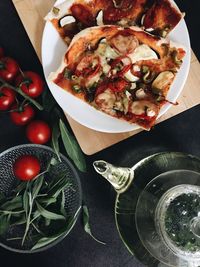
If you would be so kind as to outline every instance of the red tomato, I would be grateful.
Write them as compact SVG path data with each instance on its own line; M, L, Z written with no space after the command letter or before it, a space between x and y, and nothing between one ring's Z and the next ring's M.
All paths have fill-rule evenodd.
M2 47L0 47L0 58L4 57L4 51Z
M2 87L0 90L0 110L3 111L8 110L15 101L15 97L16 95L15 91L14 91L11 89L7 87Z
M20 74L20 75L17 76L16 81L16 85L19 86L20 86L21 90L29 96L33 98L37 98L44 90L44 83L40 76L36 73L31 71L27 71L23 73L24 75L24 76ZM23 81L25 83L21 85L20 85Z
M16 178L17 178L24 181L32 180L34 178L40 173L40 168L41 170L39 159L38 161L37 157L30 155L24 155L22 156L21 156L14 162L13 167L13 172Z
M28 124L33 118L35 114L35 112L32 106L28 105L25 105L22 111L14 111L10 113L10 117L13 123L17 125L21 125L20 126ZM11 109L17 109L17 105L15 105L11 107L13 108Z
M44 144L48 142L51 136L51 130L49 126L46 122L39 120L34 120L36 121L32 121L27 127L26 131L26 135L28 139L31 143L38 144Z
M14 77L15 78L19 71L19 67L17 63L13 58L7 57L2 57L0 61L0 78L1 78L6 81L9 82L13 81Z

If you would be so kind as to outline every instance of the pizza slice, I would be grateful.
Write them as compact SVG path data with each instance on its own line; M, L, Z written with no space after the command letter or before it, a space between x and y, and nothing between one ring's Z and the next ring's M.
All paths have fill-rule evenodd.
M46 17L45 19L50 21L54 26L64 40L69 44L73 36L83 29L94 26L109 25L118 25L123 27L127 27L135 25L142 26L144 30L150 31L159 36L165 36L176 26L183 16L179 9L174 5L172 0L67 0L58 5L53 7Z
M82 31L74 37L64 57L61 65L58 70L50 74L49 79L63 89L89 104L95 108L111 116L136 124L145 129L149 130L155 123L161 107L167 102L167 94L179 68L180 68L185 52L184 48L165 39L150 34L134 26L127 28L112 25L106 26L91 27Z

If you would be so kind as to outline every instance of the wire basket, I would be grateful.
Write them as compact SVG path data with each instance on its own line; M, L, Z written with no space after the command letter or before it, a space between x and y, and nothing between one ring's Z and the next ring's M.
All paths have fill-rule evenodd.
M80 180L77 172L69 160L60 153L61 162L51 169L48 175L50 179L54 177L61 171L66 171L66 177L70 182L72 186L73 190L72 191L71 187L65 189L64 193L65 197L65 209L68 215L72 218L74 218L72 225L69 227L68 231L51 243L41 248L35 250L31 250L33 243L29 240L24 243L23 248L18 240L7 241L22 232L22 227L18 226L10 227L6 234L7 235L0 236L0 246L5 248L16 252L31 253L40 251L44 250L53 246L63 239L70 232L77 220L80 209L82 202L82 194ZM13 164L17 158L23 155L32 155L37 157L40 162L41 168L41 172L45 171L49 163L52 158L57 158L57 156L52 149L46 146L40 145L28 144L13 147L7 150L0 154L0 192L8 196L10 192L14 189L18 181L15 177L13 173Z

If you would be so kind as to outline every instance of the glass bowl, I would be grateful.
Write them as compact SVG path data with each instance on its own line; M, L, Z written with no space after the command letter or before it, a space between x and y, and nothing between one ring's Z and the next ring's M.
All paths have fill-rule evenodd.
M182 169L164 172L156 177L148 183L140 195L137 203L135 216L137 232L142 243L149 253L155 258L167 266L172 266L197 267L200 263L200 173L194 171Z
M48 178L52 179L62 171L66 172L66 176L72 186L65 188L64 193L64 207L67 214L70 218L68 222L67 229L64 233L49 244L34 250L30 249L34 246L33 242L29 240L25 241L22 248L20 240L9 240L21 233L23 229L19 224L19 226L9 227L8 231L2 236L0 236L0 246L12 251L26 253L31 253L40 251L45 250L53 246L59 242L66 236L67 236L75 224L77 220L81 206L82 202L82 193L81 186L78 174L76 170L68 159L61 154L60 155L61 162L51 169L48 174ZM49 163L52 158L57 159L57 156L53 150L46 146L42 145L28 144L13 147L5 151L0 154L0 194L2 193L7 196L9 196L9 193L15 188L18 181L15 177L13 173L13 164L19 156L26 155L31 155L35 156L39 159L41 167L41 172L45 171Z

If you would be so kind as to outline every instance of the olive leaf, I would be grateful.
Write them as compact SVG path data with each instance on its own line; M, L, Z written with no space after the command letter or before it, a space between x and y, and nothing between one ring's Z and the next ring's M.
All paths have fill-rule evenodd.
M14 197L14 198L10 200L5 202L5 203L1 205L1 209L9 211L12 211L18 208L22 208L22 196L18 196Z
M77 217L81 208L80 206L73 218L70 219L64 228L59 231L60 232L52 236L46 237L44 237L39 240L38 241L32 248L31 250L35 250L45 246L51 243L56 240L60 237L67 233L75 223L77 219Z
M36 203L38 210L41 215L42 216L48 219L53 220L65 220L65 217L63 215L52 212L49 211L44 208L36 201Z
M0 235L3 235L7 230L10 224L9 216L7 215L1 215L0 218Z
M52 138L51 145L57 156L59 160L60 162L61 160L59 153L59 144L60 130L58 124L59 123L55 123L53 127L52 134Z
M80 171L85 172L86 170L86 164L85 159L81 150L76 140L75 139L69 132L63 121L60 118L60 128L62 140L66 151L68 155L73 161L76 166Z
M48 112L52 111L52 110L56 104L56 102L51 93L47 88L43 93L42 96L42 100L43 106L46 112Z
M88 209L86 205L83 205L83 220L84 228L85 232L89 234L93 239L99 243L104 244L102 245L106 245L107 244L103 242L94 237L91 231L91 230L89 222L89 213Z

